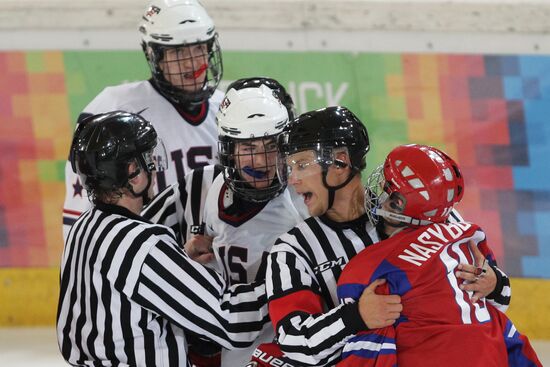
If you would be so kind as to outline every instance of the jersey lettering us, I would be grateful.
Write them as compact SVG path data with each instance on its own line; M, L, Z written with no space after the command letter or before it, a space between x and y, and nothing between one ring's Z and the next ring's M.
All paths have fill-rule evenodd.
M168 160L168 169L157 174L156 193L183 178L190 170L210 164L215 163L217 148L217 131L215 116L223 95L219 90L211 97L206 105L206 115L201 119L195 122L184 119L174 106L158 93L148 81L140 81L106 88L84 109L83 114L95 114L117 110L138 113L151 122L165 146ZM77 175L73 172L68 162L65 169L66 194L63 218L64 238L69 228L79 215L90 207L86 191Z
M207 194L204 209L205 234L213 237L213 250L216 257L216 264L220 266L225 279L228 284L244 283L265 279L265 269L269 251L277 238L303 220L304 213L301 209L302 204L298 195L291 195L291 191L287 189L280 195L264 204L253 204L241 201L237 204L232 191L228 189L224 181L223 174L219 174L214 181ZM244 366L249 360L255 348L259 344L272 341L274 334L271 325L266 325L261 334L252 347L236 351L222 350L222 367Z
M260 204L231 216L227 215L228 209L233 203L233 192L227 188L224 182L223 175L219 175L214 181L207 195L204 211L205 234L214 237L213 248L218 264L223 264L223 271L227 281L231 284L247 283L255 280L261 264L265 264L267 255L278 236L292 228L304 219L295 207L289 191L285 190L282 194L269 201L264 205ZM261 280L266 276L263 270L259 275Z

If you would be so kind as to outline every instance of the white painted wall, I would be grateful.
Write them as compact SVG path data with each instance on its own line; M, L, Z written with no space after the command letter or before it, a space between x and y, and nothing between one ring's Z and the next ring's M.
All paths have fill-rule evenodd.
M342 51L512 53L550 54L550 0L312 0L203 0L202 2L216 22L223 48L227 50L309 50ZM0 49L139 49L139 42L136 26L148 0L0 0Z

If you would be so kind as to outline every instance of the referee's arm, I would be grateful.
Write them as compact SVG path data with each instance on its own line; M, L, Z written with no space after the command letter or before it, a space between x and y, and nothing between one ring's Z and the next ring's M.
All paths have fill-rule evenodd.
M134 293L133 298L144 307L162 316L181 327L208 338L228 349L241 348L251 345L261 332L263 325L269 321L266 302L265 287L263 283L238 285L228 289L223 279L215 272L192 260L173 244L159 241L149 252L144 261Z
M286 357L301 366L314 365L330 365L340 357L341 351L347 339L361 330L367 329L359 314L357 303L342 304L326 312L323 307L325 303L317 290L318 286L298 256L291 251L272 251L268 259L268 270L266 276L266 285L269 298L269 308L272 322L275 327L276 339Z
M184 180L183 180L166 188L158 194L155 197L141 212L141 216L157 224L161 224L172 229L176 236L178 243L183 244L186 232L186 222L183 215L187 199L187 194Z

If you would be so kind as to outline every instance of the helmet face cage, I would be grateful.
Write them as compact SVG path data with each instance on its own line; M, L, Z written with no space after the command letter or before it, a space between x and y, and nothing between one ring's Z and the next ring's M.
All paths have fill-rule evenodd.
M201 103L212 96L220 83L223 73L222 56L216 32L213 37L206 41L176 45L163 45L151 42L143 46L151 71L153 80L164 96L176 104L189 103Z
M376 210L381 208L381 203L386 199L387 195L383 189L385 181L383 170L383 165L380 165L368 176L365 189L365 207L367 215L369 220L375 227L379 221L379 217Z
M230 88L220 106L217 116L217 120L219 136L219 155L220 163L226 167L224 178L229 187L239 196L249 201L256 202L265 202L280 194L286 187L277 180L277 137L282 131L288 122L288 112L274 91L264 84L243 87L242 89Z
M224 171L224 179L230 189L240 197L248 201L255 202L265 202L277 196L287 187L281 183L278 178L276 136L267 136L263 138L247 139L236 139L228 137L220 137L219 148L219 155L220 163L226 167Z

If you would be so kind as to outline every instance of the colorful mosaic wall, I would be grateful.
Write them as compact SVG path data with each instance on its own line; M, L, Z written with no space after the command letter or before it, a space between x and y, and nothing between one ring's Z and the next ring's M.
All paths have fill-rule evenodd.
M69 108L67 95L64 56L59 51L49 53L0 53L0 266L5 267L30 266L44 266L58 263L62 246L59 230L59 216L64 194L64 161L67 155L67 148L70 137Z
M435 145L445 150L462 165L467 183L465 199L459 208L464 217L483 226L500 263L511 276L550 278L550 231L550 123L546 122L550 112L550 57L456 55L310 53L255 53L225 52L224 57L226 81L255 74L276 77L287 86L301 111L337 104L346 105L360 116L368 126L372 143L369 164L370 169L376 166L394 145L411 142ZM105 86L147 77L147 68L140 52L8 52L0 53L0 201L0 267L57 267L62 249L61 230L61 210L64 197L63 171L73 124L79 111Z

